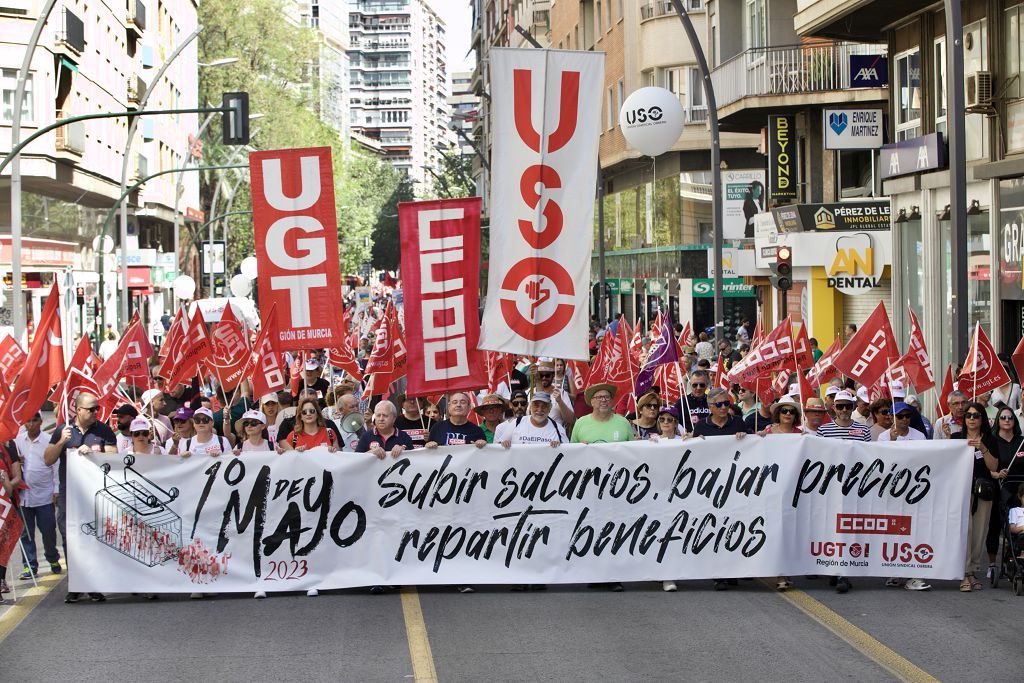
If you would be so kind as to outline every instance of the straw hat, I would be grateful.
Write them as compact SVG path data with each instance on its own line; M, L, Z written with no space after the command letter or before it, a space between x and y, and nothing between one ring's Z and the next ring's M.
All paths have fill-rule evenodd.
M592 403L593 395L599 391L606 390L610 392L613 401L617 392L615 385L607 383L599 383L587 388L584 393L585 401L589 407Z
M483 398L477 406L473 410L478 414L482 414L484 410L495 405L501 407L503 411L507 409L508 405L506 401L502 396L495 394L489 394Z

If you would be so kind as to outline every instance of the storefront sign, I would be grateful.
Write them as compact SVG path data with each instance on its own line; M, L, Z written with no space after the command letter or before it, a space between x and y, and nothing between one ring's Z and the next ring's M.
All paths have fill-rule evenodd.
M754 238L754 217L765 211L765 194L764 190L765 172L761 169L749 170L722 170L723 211L723 233L726 240Z
M769 115L768 120L768 141L769 197L773 203L785 203L794 201L798 198L797 187L797 163L795 145L795 117L783 115Z
M127 257L127 266L132 267L140 266L143 267L152 267L157 265L157 253L156 249L136 249L134 250L128 250ZM118 265L122 265L120 252L117 256Z
M625 278L610 278L605 280L610 295L628 294L632 294L634 290L633 285L633 280Z
M946 147L941 133L934 133L885 145L880 148L879 159L880 174L883 180L894 177L926 171L941 169L946 167Z
M831 264L826 267L827 285L847 295L858 295L866 293L874 287L880 286L884 265L881 255L876 253L875 239L868 231L838 236L834 243Z
M885 55L850 55L849 62L850 83L852 88L882 87L888 85L888 61Z
M823 109L824 121L825 149L853 150L876 149L883 145L884 139L883 111L879 109Z
M1002 299L1024 300L1024 281L1022 275L1024 256L1024 177L1000 181L1000 217L1001 229L999 275L999 294Z
M724 278L722 282L723 288L723 296L735 298L742 297L756 297L754 285L745 284L743 278ZM712 298L714 295L714 280L710 278L701 278L692 280L692 296L695 298Z
M726 278L734 278L738 276L739 254L740 250L735 248L722 248L722 276ZM716 276L716 270L714 260L714 253L712 249L707 252L708 264L708 276L712 278Z
M891 230L889 199L880 201L848 202L828 204L805 204L771 209L781 232L803 232L820 231L824 232L858 230Z
M666 280L662 279L648 279L645 283L645 293L650 296L662 296L668 293L668 285Z
M23 266L37 266L62 267L74 265L75 256L79 249L78 245L50 240L23 238L20 253L20 261ZM0 263L7 264L12 264L11 256L12 245L10 236L0 237Z

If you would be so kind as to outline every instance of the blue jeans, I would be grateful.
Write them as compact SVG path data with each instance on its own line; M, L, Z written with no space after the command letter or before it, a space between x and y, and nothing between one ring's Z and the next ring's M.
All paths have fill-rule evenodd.
M37 525L43 539L45 561L53 564L61 558L56 545L56 517L53 503L41 506L20 508L24 515L25 525L21 537L28 563L34 574L38 571L37 549L35 539Z

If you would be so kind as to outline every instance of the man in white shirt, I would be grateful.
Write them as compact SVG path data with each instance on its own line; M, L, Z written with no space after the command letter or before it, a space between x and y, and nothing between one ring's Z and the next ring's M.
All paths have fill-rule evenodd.
M851 416L854 421L865 425L869 427L873 425L874 421L870 409L870 399L867 387L862 386L857 389L856 396L856 407Z
M20 578L27 581L38 573L37 549L35 540L37 525L43 539L44 556L53 574L59 574L62 570L59 560L60 556L56 543L57 532L55 510L55 499L59 489L58 464L46 465L43 456L51 436L41 432L41 415L37 412L24 426L14 440L22 461L23 478L29 488L21 492L21 508L25 523L21 538L28 561Z
M558 423L563 432L567 432L571 429L575 419L572 400L563 387L556 387L553 383L555 371L553 360L539 360L536 369L536 380L533 386L534 392L540 392L548 394L551 399L550 418Z
M551 396L543 392L535 392L530 403L530 418L517 418L518 422L513 428L510 436L500 443L503 447L508 448L513 444L547 444L554 448L565 441L565 435L560 426L549 415L551 408Z
M947 403L950 413L941 417L934 423L933 438L938 439L949 439L953 433L960 432L963 428L965 412L968 400L966 393L956 390L947 395Z

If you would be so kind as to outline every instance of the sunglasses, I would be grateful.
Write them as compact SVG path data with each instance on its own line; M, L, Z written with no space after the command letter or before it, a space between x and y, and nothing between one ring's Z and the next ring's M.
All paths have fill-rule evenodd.
M783 415L796 415L797 413L798 412L794 409L790 408L784 408L779 410L779 413Z
M82 410L83 410L94 413L100 410L99 406L93 406L89 407L80 407L77 409Z
M717 402L710 404L714 407L719 408L727 407L731 405L732 404L728 401L719 401L721 402Z
M661 422L667 423L672 422L676 422L676 418L669 416L663 416L658 418L658 421Z
M658 407L657 405L652 403L653 404L647 404L643 406L642 405L642 409L657 409Z
M511 401L511 405L519 407L526 406L528 402L520 400L515 400L517 401Z
M131 432L131 436L134 437L148 437L150 432L146 431L134 431L136 432Z
M538 373L537 376L540 378L552 378L554 377L554 373L546 372L542 373Z
M318 411L315 409L310 409L303 409L301 412L302 415L316 415Z
M205 424L212 423L211 419L207 417L195 417L191 419L195 424L200 425Z
M1008 421L1012 421L1016 418L1012 415L1000 415L999 420Z
M835 403L833 407L837 410L853 410L853 404L847 403Z
M969 413L965 413L964 417L968 419L981 419L981 414L976 412L967 412Z
M247 428L252 427L262 427L262 423L261 423L257 421L246 421L244 422L243 423L243 427Z
M881 409L878 411L880 415L887 416L891 414L891 410L887 409Z
M706 388L707 385L704 383L691 383L691 387L694 388Z
M905 420L909 420L911 417L910 413L903 412L896 415L896 419Z

